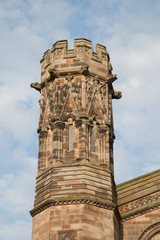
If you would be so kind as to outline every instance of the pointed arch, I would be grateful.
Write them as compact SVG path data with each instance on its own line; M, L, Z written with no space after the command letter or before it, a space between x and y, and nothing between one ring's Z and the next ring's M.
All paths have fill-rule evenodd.
M65 119L63 120L67 120L69 118L74 118L79 116L78 111L78 109L73 97L72 94L71 90L69 89L64 103L60 116L60 120Z
M153 224L146 228L140 236L139 236L138 240L150 240L155 239L157 240L158 238L157 239L154 237L159 236L160 236L160 222L157 222Z

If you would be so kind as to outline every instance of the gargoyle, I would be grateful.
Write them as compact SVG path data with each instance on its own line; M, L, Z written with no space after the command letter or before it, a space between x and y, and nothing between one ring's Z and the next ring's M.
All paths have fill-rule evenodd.
M107 81L107 83L112 83L117 79L117 75L110 74L112 75L106 77L108 78L106 79Z
M35 90L41 91L41 84L37 82L33 83L30 84L31 87L37 89Z
M48 72L49 72L52 79L56 79L54 78L59 77L60 73L59 71L54 68L53 69L49 69Z
M84 75L88 74L88 70L89 66L88 65L84 63L81 67L80 71L79 72L80 74L84 74Z
M119 91L114 91L112 97L114 99L120 99L122 97L122 93Z

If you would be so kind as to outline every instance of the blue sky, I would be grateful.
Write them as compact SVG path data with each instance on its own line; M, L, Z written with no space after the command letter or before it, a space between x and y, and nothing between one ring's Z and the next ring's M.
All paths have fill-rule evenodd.
M0 181L0 239L7 240L26 240L31 239L31 218L28 212L33 208L35 181L37 168L38 138L36 131L39 118L39 93L29 87L31 82L40 81L40 66L39 62L43 54L57 40L68 39L69 49L73 47L74 38L83 37L91 39L95 50L96 43L105 44L110 55L114 74L118 74L118 79L114 84L115 90L122 91L123 98L113 103L114 111L114 122L116 137L114 148L115 176L116 182L119 183L156 169L160 167L160 124L160 96L159 92L160 86L160 79L159 75L160 63L160 0L141 0L137 1L131 0L27 0L0 0L0 83Z

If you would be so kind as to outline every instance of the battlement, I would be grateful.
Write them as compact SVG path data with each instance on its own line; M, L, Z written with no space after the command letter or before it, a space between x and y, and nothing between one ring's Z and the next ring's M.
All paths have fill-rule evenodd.
M86 64L90 68L90 72L92 72L94 76L96 74L95 73L103 77L110 76L112 73L112 66L110 62L110 58L108 53L106 47L100 44L96 44L96 52L93 51L93 48L92 43L90 40L83 38L78 38L74 39L74 48L72 49L68 49L68 41L66 40L60 40L53 44L53 45L52 49L48 49L44 54L40 62L41 62L41 74L42 78L41 81L43 82L49 75L48 69L56 69L60 71L60 72L64 71L64 70L73 72L77 69L82 67L82 65Z
M104 57L108 56L109 55L105 46L100 44L96 44L96 52L93 52L93 48L92 43L90 40L83 38L78 38L74 39L74 49L68 49L68 41L66 40L60 40L53 44L53 45L52 49L48 49L44 54L41 60L41 63L49 55L53 54L53 56L60 56L64 58L77 57L78 55L83 53L86 54L90 55L91 57L92 58L96 60L103 61Z

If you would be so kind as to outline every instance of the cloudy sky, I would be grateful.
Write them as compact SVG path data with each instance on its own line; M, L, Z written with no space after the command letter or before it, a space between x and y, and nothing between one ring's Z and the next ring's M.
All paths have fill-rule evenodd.
M156 169L160 167L160 69L160 0L154 0L55 0L0 0L0 127L0 239L7 240L26 240L31 239L31 218L28 212L33 208L35 181L37 167L38 137L36 132L39 118L39 93L29 87L30 83L40 81L40 66L39 61L46 50L57 40L68 39L69 48L73 48L73 38L84 37L90 39L95 49L96 42L106 46L114 69L113 73L118 75L118 79L114 84L115 90L122 91L124 97L119 100L114 100L114 121L116 137L114 146L115 176L116 182L119 183Z

